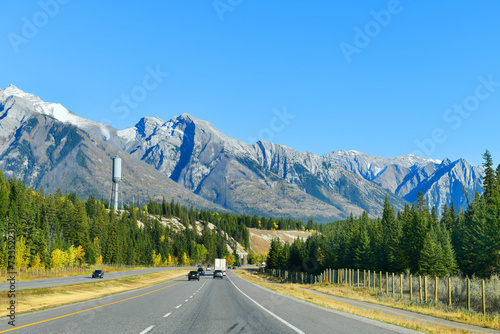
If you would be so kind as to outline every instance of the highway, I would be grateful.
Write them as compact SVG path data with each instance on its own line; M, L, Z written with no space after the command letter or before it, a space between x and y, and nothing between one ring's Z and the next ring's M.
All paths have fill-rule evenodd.
M222 279L214 279L210 276L201 277L199 281L187 281L187 276L151 287L123 293L94 300L16 316L16 327L9 326L7 318L0 318L0 333L66 333L70 334L83 333L134 333L138 334L155 333L376 333L416 333L403 328L323 308L273 292L242 279L231 271Z
M175 267L171 267L165 268L160 268L140 269L134 270L122 271L110 273L105 272L104 278L100 279L92 278L92 274L74 276L43 279L36 280L16 281L16 290L29 289L52 287L64 285L94 282L97 280L107 280L117 278L151 273L155 272L172 270L183 269L189 270L189 268ZM0 291L9 291L10 283L0 283Z

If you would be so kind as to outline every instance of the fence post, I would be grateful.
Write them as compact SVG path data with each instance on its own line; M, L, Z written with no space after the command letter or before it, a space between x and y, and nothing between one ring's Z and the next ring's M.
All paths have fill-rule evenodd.
M471 279L467 278L467 310L470 311L470 280Z
M395 275L396 274L392 273L392 293L394 299L395 296Z
M448 277L448 305L450 306L452 305L451 294L451 277Z
M421 303L423 299L422 298L422 283L421 276L419 276L419 298Z
M486 311L485 304L485 282L483 278L482 283L482 310L484 316Z
M388 294L388 272L385 273L385 277L386 283L385 281L386 285L385 283L386 287L386 294Z
M366 271L364 268L363 273L363 288L366 288Z
M403 293L403 274L400 274L400 299L403 299L404 298Z
M409 278L409 282L410 298L410 302L412 301L412 297L413 293L412 288L412 276L410 273Z
M368 270L368 274L367 279L368 277L367 281L368 285L368 291L370 288L370 276L371 278L370 270Z
M425 300L426 304L428 300L427 287L427 277L428 276L424 275L424 292Z
M439 277L435 276L435 303L437 303L438 299L438 278Z
M381 293L382 291L382 271L380 271L379 274L379 289Z
M358 289L359 287L360 283L359 285L360 273L358 268L357 270L357 285Z

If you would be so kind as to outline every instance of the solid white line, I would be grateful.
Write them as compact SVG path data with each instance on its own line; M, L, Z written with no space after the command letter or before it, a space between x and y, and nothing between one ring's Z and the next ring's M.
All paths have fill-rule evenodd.
M277 315L267 309L254 300L237 287L232 281L229 277L227 277L229 280L237 290L254 303L268 313L284 324L298 333L304 334L306 333L302 331Z
M177 309L181 307L183 305L181 304L175 307Z
M153 329L154 325L151 326L147 328L143 331L139 334L146 334L148 332L152 329Z
M170 312L165 315L164 316L165 318L171 315L173 313Z

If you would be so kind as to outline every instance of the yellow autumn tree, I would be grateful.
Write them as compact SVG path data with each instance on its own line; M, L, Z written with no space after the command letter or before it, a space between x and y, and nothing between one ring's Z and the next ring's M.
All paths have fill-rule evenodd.
M224 258L226 259L226 263L228 266L232 266L234 264L235 260L235 256L232 254L230 255L228 255Z
M187 252L184 252L181 258L181 265L185 265L189 264L189 260L190 261L186 253Z
M30 261L30 248L26 246L23 236L21 236L16 240L15 255L15 267L20 269L21 268L27 268Z
M153 250L152 258L153 264L155 267L160 266L161 266L161 254L155 254L157 253Z
M79 265L81 266L81 265L84 260L85 252L84 248L80 245L76 248L76 258L78 262Z
M60 249L56 249L52 251L51 256L51 260L50 264L51 268L62 268L66 266L68 262L68 254Z
M35 256L32 261L30 266L32 270L39 271L39 270L43 270L45 269L45 265L41 260L39 253L36 253Z
M77 256L77 249L72 245L71 245L66 252L67 256L67 263L66 265L70 267L74 267L76 262Z

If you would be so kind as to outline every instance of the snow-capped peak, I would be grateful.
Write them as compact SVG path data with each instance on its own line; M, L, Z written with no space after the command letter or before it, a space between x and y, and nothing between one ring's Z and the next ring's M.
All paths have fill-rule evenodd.
M32 94L27 93L23 91L14 85L12 84L4 90L2 91L0 88L0 93L3 92L4 96L7 97L11 96L16 97L18 97L34 101L41 101L39 97Z
M50 116L63 123L68 123L97 135L104 137L107 141L111 136L110 132L113 128L107 125L83 118L70 111L60 104L56 103L46 102L42 100L37 96L25 92L11 84L11 85L2 91L0 89L0 104L9 104L10 108L4 108L9 115L4 115L4 117L8 116L15 119L22 120L26 119L27 111L40 113L41 114ZM14 109L10 110L12 106Z

